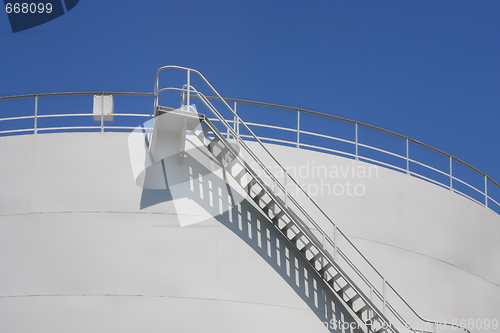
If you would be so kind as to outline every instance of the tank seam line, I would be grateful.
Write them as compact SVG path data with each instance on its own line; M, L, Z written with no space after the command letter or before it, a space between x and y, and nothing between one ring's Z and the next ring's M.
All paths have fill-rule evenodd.
M400 249L409 252L438 261L449 265L481 279L498 287L500 287L500 284L498 284L483 277L479 275L469 271L461 267L441 259L424 254L423 253L412 250L398 246L386 243L379 241L367 239L366 238L349 235L350 238L355 238L388 246Z

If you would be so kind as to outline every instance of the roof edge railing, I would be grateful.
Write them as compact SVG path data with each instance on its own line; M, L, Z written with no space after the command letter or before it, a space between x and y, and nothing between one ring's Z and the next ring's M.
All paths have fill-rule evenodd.
M411 138L379 127L345 118L305 109L269 103L233 98L226 98L214 96L204 96L210 100L222 98L226 101L236 103L261 106L303 113L336 120L372 129L407 141L435 152L449 159L450 166L456 163L463 165L484 178L484 190L474 187L448 171L436 170L432 167L406 156L396 156L406 160L406 173L447 188L483 206L488 207L490 203L500 208L500 199L493 199L488 192L488 182L499 188L500 183L485 173L468 163L439 149ZM358 147L363 147L391 155L398 155L389 151L385 151L369 145L363 144L355 140L349 142L340 138L328 136L332 140L343 141L356 145L356 153L354 154L343 151L329 149L325 147L311 145L300 142L281 140L270 138L263 138L268 141L274 141L279 144L288 144L309 149L321 149L326 152L341 154L363 160L369 163L375 163L404 172L403 168L365 157L358 153ZM145 96L154 97L156 93L142 92L92 91L94 92L65 92L29 94L6 96L0 97L0 101L27 98L33 98L65 96L92 95L114 95ZM449 178L449 185L428 178L417 172L409 170L410 163L418 164L430 170L434 170ZM274 127L263 124L250 123L254 126L268 127L296 133L298 139L301 134L314 135L327 138L326 135L301 130L298 123L296 128ZM453 181L459 182L480 194L484 198L482 202L454 188ZM63 129L68 127L46 128L13 129L6 131L0 131L1 134L41 131ZM33 116L24 116L25 119L36 118L43 118L35 111ZM101 129L119 129L119 126L103 125ZM0 121L21 119L21 117L0 118ZM198 98L195 94L190 94L190 97ZM84 127L74 125L75 129ZM119 116L126 114L115 113ZM73 114L65 114L70 117ZM133 129L127 127L121 129ZM177 88L180 92L182 89Z
M386 129L365 123L337 116L311 110L293 107L270 103L253 101L233 98L224 98L226 101L254 105L262 106L305 113L342 121L349 123L354 124L392 135L399 138L404 139L421 146L432 150L440 154L453 159L455 161L464 165L479 174L486 177L496 185L500 187L500 183L499 183L485 173L466 162L452 155L432 146L422 142L400 134ZM204 96L208 99L214 100L219 98L214 96Z

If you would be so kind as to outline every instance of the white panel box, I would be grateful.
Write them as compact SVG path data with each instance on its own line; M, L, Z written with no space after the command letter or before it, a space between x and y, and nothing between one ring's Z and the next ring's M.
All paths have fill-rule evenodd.
M93 109L94 121L101 121L101 115L103 115L103 121L113 121L114 104L112 95L94 95Z

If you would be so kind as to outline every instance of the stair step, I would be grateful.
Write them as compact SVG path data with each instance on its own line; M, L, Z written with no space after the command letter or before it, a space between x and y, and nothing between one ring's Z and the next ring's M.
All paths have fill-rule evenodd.
M250 193L251 188L256 184L257 184L257 181L254 179L252 179L246 186L246 192L249 193Z
M296 242L304 235L302 231L299 231L291 240L291 242L295 244L295 242Z
M285 212L282 210L276 214L272 219L273 223L277 223L281 218L282 217L285 215Z
M224 147L220 153L216 156L216 158L221 164L223 161L223 159L228 152L229 152L229 148L225 147Z
M235 177L235 179L238 181L236 182L240 182L241 178L247 173L246 169L242 169Z
M363 313L364 312L370 309L370 306L367 304L365 304L365 305L361 307L361 308L356 311L357 316L358 316L360 319Z
M282 228L281 229L282 232L285 233L287 232L285 231L287 231L295 225L296 224L292 221L293 222L290 222L287 224Z
M314 243L310 242L308 243L301 249L300 250L301 253L305 255L305 252L310 249L313 245L313 244Z
M342 276L340 275L342 274L338 273L334 276L329 280L328 279L328 284L329 284L333 287L336 280L337 280Z
M260 199L266 194L266 192L263 188L254 198L253 196L254 203L255 201L258 205Z
M361 295L359 294L355 294L353 297L346 302L349 306L350 307L352 308L353 307L353 303L357 300L361 298Z
M319 272L321 275L325 273L328 269L332 267L332 265L329 261L324 267L319 270Z
M343 297L344 292L350 288L352 287L348 284L346 284L346 285L337 291L337 294L341 297Z
M314 262L321 258L322 257L322 253L320 252L318 252L315 256L310 259L309 262L314 265Z
M208 150L213 153L213 149L216 144L220 141L220 138L216 136L217 137L214 137L211 141L207 146Z
M235 155L234 158L232 158L230 162L224 167L227 169L229 169L233 167L234 165L238 160Z
M267 215L269 210L270 209L276 204L274 200L272 200L263 208L262 209Z

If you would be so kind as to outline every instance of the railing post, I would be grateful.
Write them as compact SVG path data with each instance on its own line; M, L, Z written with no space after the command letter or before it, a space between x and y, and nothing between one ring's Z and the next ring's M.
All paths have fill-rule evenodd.
M188 69L187 72L187 89L188 87L187 96L187 105L189 108L190 102L190 69Z
M285 176L284 184L285 190L285 207L288 207L288 197L287 182L288 174L287 176L287 172L286 169L284 174Z
M299 148L300 148L300 112L298 109L297 118L297 142L296 147Z
M240 140L240 125L239 116L236 116L236 132L238 140Z
M237 112L237 103L235 100L233 103L234 112L234 116L233 127L234 132L237 132L237 114L236 116Z
M334 227L333 235L334 249L334 253L333 258L336 263L337 259L337 228L335 224Z
M409 140L410 139L406 138L406 170L407 174L410 174L410 166L409 149Z
M386 295L385 297L386 291L386 281L384 277L383 280L383 286L382 290L383 306L383 312L382 312L385 316L386 310Z
M449 168L450 178L450 190L453 190L453 158L450 154L450 164Z
M486 174L485 177L484 191L485 199L485 206L488 207L488 177Z
M157 71L155 78L154 95L154 110L153 115L156 115L156 111L158 104L158 94L159 78L159 74Z
M34 134L37 134L38 128L37 130L38 125L37 127L38 107L38 95L35 95L35 101L34 118Z
M358 124L359 123L355 122L355 159L358 160L359 160L359 153L358 136Z

